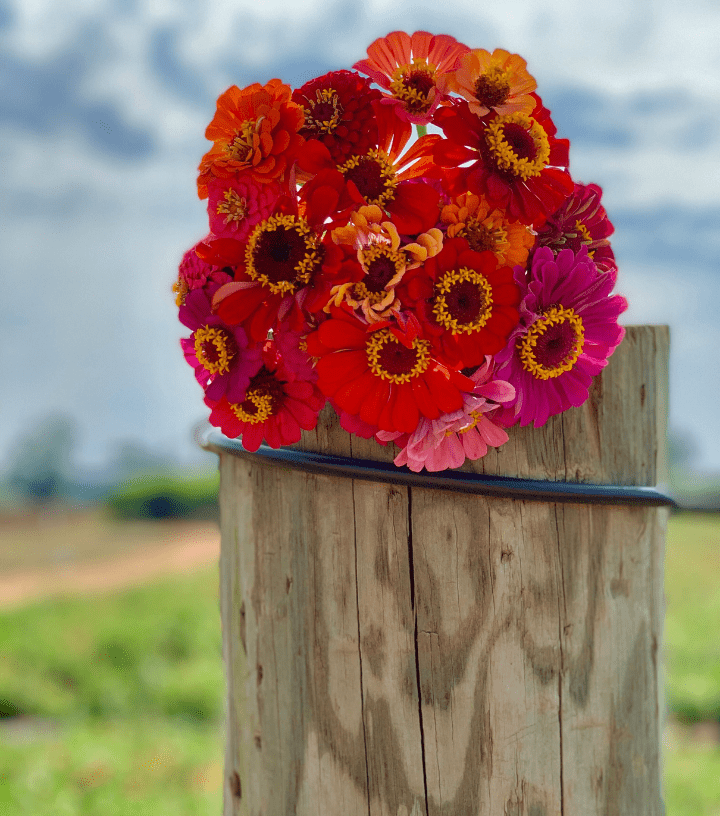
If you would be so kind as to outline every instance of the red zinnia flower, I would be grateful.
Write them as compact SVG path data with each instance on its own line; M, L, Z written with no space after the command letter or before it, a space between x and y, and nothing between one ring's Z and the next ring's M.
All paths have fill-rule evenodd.
M273 79L264 86L256 83L242 90L233 85L218 98L216 114L206 130L206 138L214 142L213 146L204 156L199 166L198 191L200 198L208 197L207 183L211 177L231 177L240 172L248 172L260 183L283 179L304 139L297 133L303 123L303 112L301 107L290 100L291 88L277 79Z
M354 154L364 154L378 144L378 131L373 102L381 98L381 92L371 87L368 80L350 71L343 70L328 73L307 83L293 93L293 101L302 107L306 119L300 133L306 140L315 139L323 143L337 164L342 164Z
M357 62L353 68L366 74L389 93L382 100L384 104L391 105L397 117L409 123L426 125L444 95L437 87L437 79L454 68L458 58L470 49L447 35L434 35L420 30L412 35L396 30L385 37L376 40L367 48L368 59Z
M242 324L253 342L265 342L269 330L284 320L292 330L300 331L305 323L304 311L312 313L322 310L329 300L332 286L355 276L358 263L350 248L341 248L329 241L323 241L304 219L296 215L278 213L259 223L252 232L247 244L226 240L214 241L207 249L216 260L222 259L235 270L234 281L219 288L213 297L213 308L224 321L231 325Z
M567 170L569 141L555 138L556 130L549 113L535 94L536 106L531 116L520 112L507 115L493 114L481 119L472 112L465 100L453 100L453 105L439 108L433 120L444 131L446 138L426 136L436 164L445 169L446 185L454 195L468 191L485 197L490 205L506 210L510 216L538 228L557 209L572 192L573 182Z
M387 322L370 327L354 316L338 309L330 311L333 316L307 337L308 352L317 358L318 386L342 411L359 416L363 422L383 430L412 433L422 416L433 419L444 413L459 410L463 403L463 392L472 390L474 384L465 376L440 364L432 355L430 343L410 330L410 323L405 331Z
M448 239L439 254L426 260L422 267L406 273L400 293L401 300L409 301L414 296L421 298L415 304L428 336L432 337L442 361L456 368L467 368L481 365L486 355L492 355L504 348L508 337L519 321L520 290L514 281L512 268L500 264L491 251L475 252L464 238Z
M256 451L264 438L271 447L275 448L300 441L302 430L311 430L316 426L318 415L326 400L312 381L298 377L292 378L284 371L278 351L272 341L268 341L263 350L263 367L251 378L243 402L233 403L224 397L216 403L206 400L211 409L210 422L221 429L226 436L233 438L241 436L243 447L250 451Z

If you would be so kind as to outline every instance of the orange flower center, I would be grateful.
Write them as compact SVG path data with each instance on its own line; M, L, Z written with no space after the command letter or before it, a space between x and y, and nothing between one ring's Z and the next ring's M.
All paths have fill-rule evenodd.
M478 77L474 84L474 93L477 100L484 106L488 108L494 108L506 102L510 94L511 87L508 77L508 72L496 66L494 66Z
M464 267L458 270L452 270L443 274L435 284L435 296L433 310L437 323L449 330L452 334L471 333L481 329L487 322L492 313L493 302L491 285L484 275L473 269Z
M411 66L407 64L396 69L390 87L394 97L404 103L407 109L415 113L423 113L431 107L432 103L431 92L435 87L435 67L422 58L415 58Z
M368 204L382 207L394 199L397 182L394 171L386 154L382 150L373 149L363 156L354 156L338 168L346 180L353 182Z
M217 327L201 326L193 334L195 353L198 360L210 374L226 374L230 369L230 363L237 354L238 350L235 340L229 332L222 328Z
M302 104L305 112L305 119L304 128L311 131L315 134L330 134L334 132L341 120L344 111L339 98L337 91L333 89L317 89L315 100L306 99L306 104Z
M189 288L185 279L180 274L177 280L173 285L172 290L176 295L176 304L178 307L184 304L186 297L189 292Z
M265 285L275 294L293 294L300 286L310 283L313 275L321 262L321 249L317 236L304 220L291 215L273 216L257 225L252 234L246 248L246 272L254 279Z
M252 424L259 424L264 422L276 412L282 404L284 396L284 388L264 366L252 380L246 392L245 400L241 403L231 404L231 408L239 420Z
M239 195L234 189L226 189L223 195L224 200L219 202L216 210L217 214L225 214L225 221L226 225L234 222L240 222L247 216L248 210L247 200Z
M584 347L584 327L581 317L575 313L573 309L560 306L552 306L539 317L517 344L523 368L537 379L546 380L555 378L572 369Z
M477 252L487 251L491 251L495 252L499 246L507 242L507 232L500 227L494 226L489 226L473 218L469 218L464 227L456 233L457 235L466 239L471 249Z
M421 375L430 366L430 343L417 337L410 347L405 346L387 329L382 329L373 333L366 345L366 354L370 369L376 376L394 383L407 383Z

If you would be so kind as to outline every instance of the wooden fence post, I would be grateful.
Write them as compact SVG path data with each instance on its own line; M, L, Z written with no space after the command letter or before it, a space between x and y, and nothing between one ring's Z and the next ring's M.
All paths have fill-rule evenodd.
M228 687L225 816L661 816L659 650L663 611L663 548L666 511L659 507L553 503L496 498L303 473L220 448L222 533L221 602ZM554 418L542 429L513 429L510 442L465 469L521 477L628 485L655 485L664 454L668 340L667 327L631 327L583 407ZM303 438L304 449L388 461L394 451L346 434L326 412L317 430Z

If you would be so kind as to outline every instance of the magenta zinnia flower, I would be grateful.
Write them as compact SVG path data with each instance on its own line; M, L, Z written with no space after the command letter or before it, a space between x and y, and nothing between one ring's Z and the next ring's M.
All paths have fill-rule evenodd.
M515 279L525 292L520 308L521 318L519 327L511 334L506 348L497 355L498 375L516 387L515 416L523 426L533 422L536 428L542 426L548 418L573 406L579 406L587 400L592 379L607 363L609 357L623 338L624 330L617 322L619 314L627 308L627 301L620 295L610 296L617 275L612 271L602 273L588 255L587 248L583 246L577 253L570 249L561 250L556 257L548 246L535 251L531 266L529 282L525 281L525 269L515 267Z
M601 203L602 189L596 184L584 185L576 183L572 194L546 222L538 231L535 246L536 250L543 246L548 246L556 253L563 249L571 249L577 252L585 244L589 256L601 270L606 271L617 268L608 237L615 231Z
M208 295L202 288L189 292L179 312L179 321L193 332L191 336L180 340L186 360L194 369L196 378L205 391L206 400L217 401L226 394L231 401L242 401L251 378L261 367L261 346L249 347L246 334L240 326L231 327L212 311Z
M393 462L397 465L407 465L415 473L425 468L433 472L461 466L466 459L475 460L484 456L490 447L497 447L508 441L508 434L492 416L502 405L511 403L515 397L515 389L507 382L493 378L493 360L488 355L484 362L470 378L476 385L472 392L463 395L463 408L433 420L422 418L416 430L411 435L379 431L376 436L380 442L394 441L403 448Z
M215 289L222 284L232 280L232 276L224 270L202 260L196 255L196 245L185 253L179 267L178 278L172 289L176 294L176 303L179 307L183 305L188 293L193 290L215 285Z

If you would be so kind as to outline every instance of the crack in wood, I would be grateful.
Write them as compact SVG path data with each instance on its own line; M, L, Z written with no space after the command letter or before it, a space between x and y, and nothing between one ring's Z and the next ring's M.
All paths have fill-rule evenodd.
M355 484L353 480L352 485L353 517L353 535L355 551L355 583L356 595L357 637L359 661L361 714L365 760L366 778L366 791L368 811L368 816L371 814L370 791L369 770L364 700L365 689L363 675L362 642L361 636L358 571L357 542L357 522L355 502Z
M563 712L563 687L564 665L563 635L567 627L563 625L566 615L560 609L560 592L562 593L563 607L565 606L565 592L563 562L560 544L560 536L558 520L558 504L554 506L555 528L557 540L558 560L560 583L558 595L558 631L560 662L558 676L558 724L559 746L559 772L560 794L560 816L564 816L564 804L565 800L564 791L563 722L562 716Z
M408 543L408 557L411 600L414 622L414 638L416 681L417 685L420 738L426 816L429 816L429 806L426 761L426 750L422 706L422 693L420 673L418 624L415 600L415 586L413 540L412 495L412 491L409 486L407 489L408 499L407 503L408 521L407 539Z

